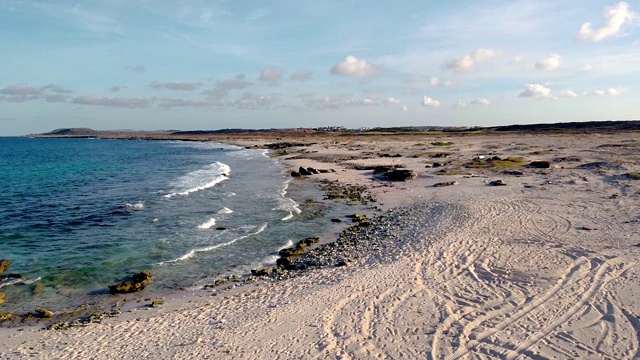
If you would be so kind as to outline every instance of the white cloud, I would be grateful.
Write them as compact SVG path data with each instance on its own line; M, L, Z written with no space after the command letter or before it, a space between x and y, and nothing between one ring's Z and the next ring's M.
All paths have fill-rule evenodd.
M298 72L294 72L290 77L290 80L295 81L300 81L300 82L308 80L311 76L311 72L301 71L296 71Z
M435 87L438 86L446 87L451 86L452 82L449 80L443 80L437 77L431 77L429 81L429 83L430 85Z
M440 101L427 96L424 96L421 104L423 106L435 108L439 107L441 104L441 102Z
M467 106L468 104L462 100L460 99L452 106L455 108L463 108Z
M617 96L621 94L624 90L625 89L619 88L607 88L609 89L600 90L596 90L594 93L594 95L601 96Z
M389 97L384 100L384 103L388 104L397 105L401 104L401 100L391 97Z
M278 81L282 76L282 70L275 68L269 68L262 71L258 79L258 80L262 81L271 82L273 83Z
M556 54L553 54L548 57L535 63L535 68L541 70L551 71L555 70L559 68L562 62L562 58L561 56Z
M84 105L91 105L112 107L123 108L128 108L149 107L152 103L150 100L141 98L111 98L91 96L80 96L82 97L77 97L72 100L72 103Z
M578 35L578 39L585 41L600 41L610 37L620 35L623 25L633 22L640 18L637 13L631 11L628 3L624 2L620 2L612 7L606 9L605 14L606 22L599 28L594 30L592 24L588 22L583 24L580 29Z
M520 93L519 97L533 98L538 99L548 99L552 98L550 89L540 84L526 84L524 91Z
M567 90L560 92L558 96L564 98L573 98L578 97L578 94L570 90Z
M330 73L337 75L342 75L360 77L378 76L380 70L379 66L367 63L364 59L358 59L354 56L347 56L343 61L337 64L331 69Z
M40 90L34 88L22 83L23 84L19 84L11 85L0 90L0 94L4 95L15 96L28 96L39 95L41 94Z
M517 55L513 57L511 61L514 63L518 64L524 62L524 57L519 55Z
M365 105L376 105L376 103L374 99L369 98L365 98L362 100L362 104Z
M497 51L489 49L482 49L482 48L473 51L469 54L460 59L455 59L447 62L442 65L442 68L449 70L457 71L461 71L468 70L472 68L478 63L486 61L497 57L501 54Z
M204 85L203 83L199 82L192 83L176 82L169 82L163 83L153 82L148 86L157 90L162 90L185 91L193 91L198 89Z
M486 106L491 105L491 101L489 99L485 98L477 98L470 103L476 105L481 105Z

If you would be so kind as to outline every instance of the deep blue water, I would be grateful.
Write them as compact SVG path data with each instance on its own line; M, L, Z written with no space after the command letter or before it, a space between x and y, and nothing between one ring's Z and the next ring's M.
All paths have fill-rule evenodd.
M6 286L1 289L8 295L5 309L31 308L41 304L62 308L84 301L83 297L104 292L107 286L123 279L126 275L143 270L151 270L155 280L149 291L158 291L199 285L210 282L221 274L241 273L274 260L272 255L291 241L316 234L327 227L321 220L300 216L298 204L286 196L289 178L278 163L259 150L251 150L212 143L121 140L0 138L0 256L13 262L9 272L23 274L45 286L44 293L34 297L26 284Z

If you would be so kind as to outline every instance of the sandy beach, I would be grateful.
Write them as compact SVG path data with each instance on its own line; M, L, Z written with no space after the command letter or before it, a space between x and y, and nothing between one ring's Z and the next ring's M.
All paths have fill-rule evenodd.
M640 252L640 143L637 132L603 134L541 134L519 133L468 135L446 135L307 137L292 140L303 144L270 150L288 170L296 171L300 166L336 170L294 179L308 182L326 180L344 185L366 185L380 210L366 214L373 222L344 235L341 245L317 250L324 263L283 281L263 280L226 293L213 289L205 295L182 294L180 299L167 299L166 304L154 309L132 311L97 324L58 331L33 328L0 329L0 358L129 359L135 358L170 359L218 358L231 359L477 359L492 358L521 359L631 359L640 357L640 274L638 263ZM412 170L417 177L407 181L383 181L373 172L377 165ZM237 137L218 140L245 146L262 145L291 139Z

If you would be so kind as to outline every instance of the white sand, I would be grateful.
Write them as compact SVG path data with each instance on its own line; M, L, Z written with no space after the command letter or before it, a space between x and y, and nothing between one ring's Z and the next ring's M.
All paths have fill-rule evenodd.
M137 312L104 323L66 331L4 330L0 333L0 358L131 359L135 358L322 359L421 358L440 359L477 358L594 358L629 359L639 357L640 289L638 264L640 236L640 181L618 176L627 172L640 172L640 147L597 147L603 144L620 144L625 140L639 139L637 134L560 137L509 136L450 138L456 144L448 149L429 146L433 138L355 141L337 146L321 143L308 150L326 154L400 153L406 157L356 160L352 163L403 164L421 173L417 180L386 186L376 185L372 191L386 207L418 201L435 201L458 205L462 212L445 218L437 228L426 228L419 222L406 232L413 242L425 241L418 251L408 251L391 263L358 262L347 267L325 269L267 286L252 286L241 292L185 302L180 307L168 305L153 313ZM525 177L497 174L496 170L469 169L479 177L435 176L437 169L425 169L425 163L468 160L491 152L504 156L522 156L529 160L549 160L557 157L578 156L582 161L555 163L552 169L523 169ZM337 164L298 160L286 162L296 169L299 165L336 169L338 173L321 175L347 183L373 184L367 172L344 170ZM577 165L597 161L620 162L624 169L577 169ZM445 159L406 158L422 151L448 151L456 153ZM433 183L457 180L456 186L433 188ZM490 187L486 181L502 179L508 186Z

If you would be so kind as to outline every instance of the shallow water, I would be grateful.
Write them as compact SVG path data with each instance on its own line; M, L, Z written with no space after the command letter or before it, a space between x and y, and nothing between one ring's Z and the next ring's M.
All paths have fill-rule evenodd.
M53 309L69 308L106 294L107 285L120 281L133 272L151 269L155 281L146 291L150 293L188 287L197 287L223 275L248 273L250 269L272 263L278 250L301 238L326 232L331 226L323 215L334 213L344 215L347 210L336 203L297 203L286 193L291 179L276 160L270 159L264 150L251 150L214 143L159 141L0 138L0 257L13 261L9 272L27 275L35 283L5 286L1 289L8 297L2 311L21 311L44 305ZM320 198L319 190L296 181L297 199ZM32 294L35 284L44 285L44 291L36 296Z

